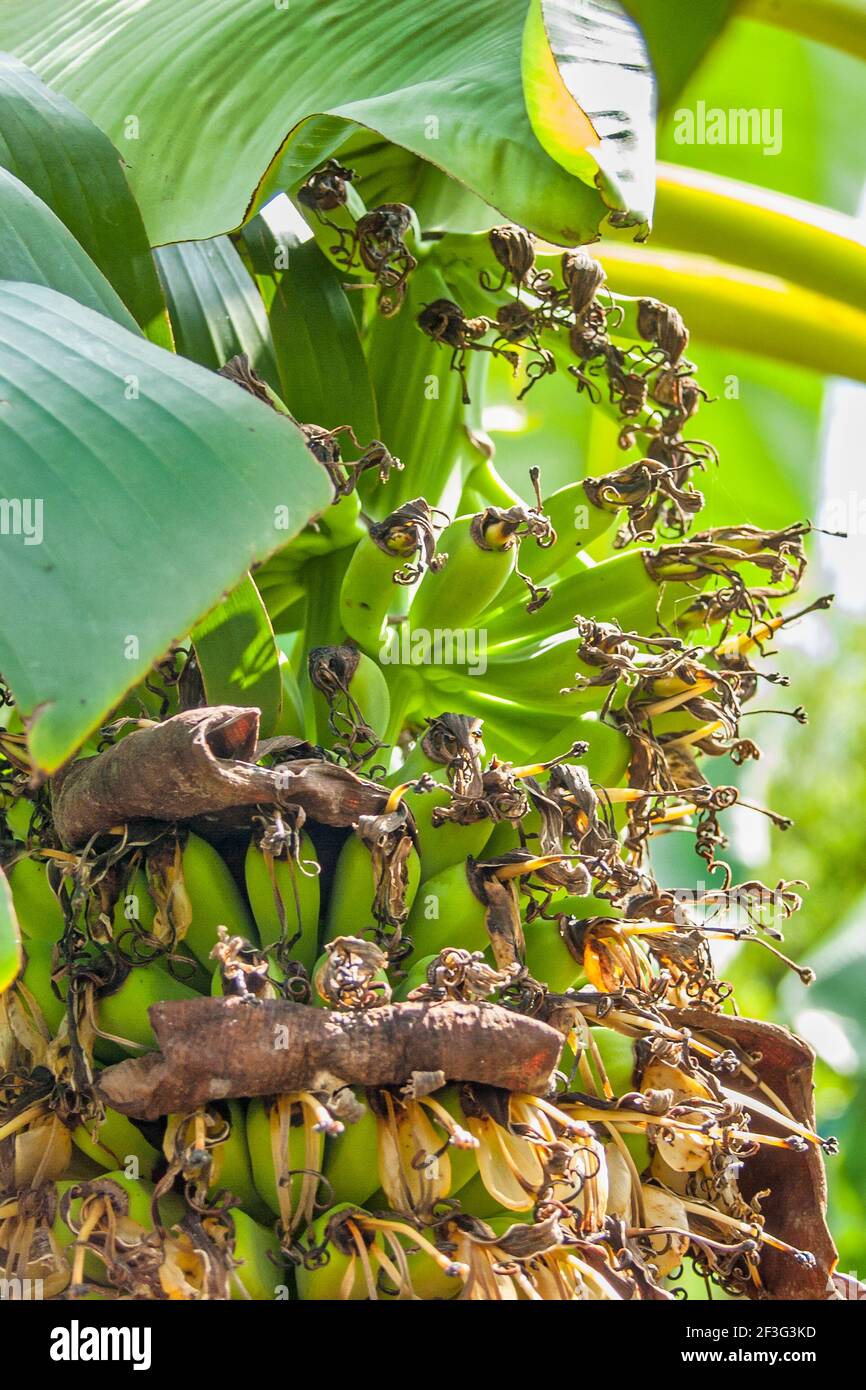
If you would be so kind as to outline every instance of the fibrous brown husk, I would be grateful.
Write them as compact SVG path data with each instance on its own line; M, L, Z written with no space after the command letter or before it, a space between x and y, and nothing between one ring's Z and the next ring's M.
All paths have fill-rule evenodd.
M769 1232L796 1248L810 1252L815 1258L815 1268L805 1268L787 1255L766 1245L762 1251L760 1269L763 1289L753 1295L778 1300L819 1300L838 1297L832 1278L838 1257L826 1223L826 1182L821 1152L813 1144L801 1153L764 1146L745 1162L738 1183L746 1199L769 1190L759 1203ZM751 1019L696 1009L665 1010L665 1016L673 1025L720 1044L749 1059L761 1058L751 1065L764 1083L783 1101L797 1121L813 1130L815 1126L813 1095L814 1051L803 1041L783 1027ZM742 1073L731 1083L739 1093L767 1100ZM783 1133L762 1115L757 1126L761 1131Z
M213 1100L315 1089L317 1079L325 1073L347 1084L378 1087L406 1083L416 1072L441 1072L449 1080L475 1081L506 1089L544 1093L561 1054L562 1035L542 1022L488 1003L399 1003L346 1014L280 1000L261 1001L203 998L157 1003L148 1012L161 1051L109 1067L100 1074L99 1088L104 1101L119 1111L148 1120L175 1111L186 1112Z
M153 726L137 730L95 757L71 761L55 775L51 784L54 825L65 846L76 848L120 825L133 821L192 821L201 816L215 817L232 809L259 805L300 806L311 819L326 825L346 827L356 824L359 816L380 814L387 798L387 791L339 766L316 758L299 758L269 769L254 762L275 742L258 746L260 712L252 707L214 706L185 711Z

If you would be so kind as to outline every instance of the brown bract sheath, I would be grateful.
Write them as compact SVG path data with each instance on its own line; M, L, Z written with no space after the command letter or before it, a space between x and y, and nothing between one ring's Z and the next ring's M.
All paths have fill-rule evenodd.
M216 706L185 711L153 726L133 732L97 756L70 762L53 777L51 787L54 823L63 843L70 848L86 844L91 838L130 821L188 821L240 807L260 805L300 805L311 819L333 826L351 826L361 814L375 815L382 811L388 792L341 767L316 759L298 759L274 769L256 765L260 711L252 708Z
M815 1269L802 1268L789 1256L768 1246L761 1251L760 1273L765 1295L775 1300L819 1300L835 1297L831 1278L838 1258L826 1222L826 1181L821 1153L812 1145L802 1154L763 1146L743 1164L738 1183L747 1199L765 1191L759 1206L766 1220L766 1229L793 1246L810 1252L816 1259ZM665 1018L678 1028L687 1028L695 1035L730 1048L743 1057L761 1058L751 1063L760 1078L783 1101L797 1121L814 1130L813 1076L814 1054L809 1046L784 1027L748 1018L717 1014L698 1008L665 1010ZM766 1095L756 1090L743 1073L726 1082L744 1096L752 1094L766 1101ZM783 1133L767 1119L757 1115L755 1128L765 1132Z
M400 1085L410 1080L414 1072L442 1072L448 1080L474 1081L506 1089L544 1094L560 1056L562 1036L546 1024L492 1004L455 1002L394 1004L352 1013L340 1013L280 1000L256 1002L219 998L158 1002L148 1012L161 1051L105 1068L98 1081L102 1098L116 1110L144 1119L190 1110L213 1100L284 1093L312 1088L324 1074L358 1086Z

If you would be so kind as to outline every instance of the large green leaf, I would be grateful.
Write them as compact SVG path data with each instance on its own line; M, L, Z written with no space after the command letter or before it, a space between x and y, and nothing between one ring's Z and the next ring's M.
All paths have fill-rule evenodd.
M30 749L38 765L50 771L60 765L155 660L258 560L281 545L330 500L327 479L290 423L227 380L162 350L64 296L40 286L3 283L0 294L0 492L7 503L0 557L4 612L0 665L29 724Z
M171 347L171 337L164 303L140 213L127 184L119 154L102 131L65 97L47 87L35 74L9 54L0 54L0 163L34 191L62 221L116 291L140 325L154 341ZM0 16L0 48L5 46L7 16Z
M698 3L683 4L681 0L622 0L622 6L639 23L648 48L657 85L659 106L664 111L668 109L722 30L736 0L702 0Z
M393 0L292 0L285 6L258 0L158 0L132 5L123 0L80 0L71 10L50 0L33 0L25 6L5 6L0 39L91 116L129 154L130 178L153 243L207 238L241 224L257 184L285 140L312 114L328 114L369 129L440 167L506 216L561 244L589 240L607 211L598 191L570 177L538 144L526 113L520 79L520 59L527 0L433 0L395 5ZM129 115L137 119L137 142L123 140Z
M271 736L276 726L282 705L282 686L279 663L279 651L268 614L254 580L248 574L235 589L197 625L191 634L208 704L229 704L258 707L261 711L261 733L263 737Z
M90 308L106 314L133 332L139 331L134 320L115 292L72 235L46 204L12 173L0 167L0 278L45 285L64 293Z
M527 107L536 136L550 155L584 182L598 184L620 225L640 225L650 220L653 198L655 94L652 71L641 31L614 0L531 0L524 33L522 75Z
M165 291L178 352L202 365L217 369L237 353L246 353L256 371L276 390L279 386L265 308L255 284L230 240L222 236L203 242L189 242L160 248L157 253L157 264Z
M15 912L11 888L5 874L0 869L0 995L4 992L15 979L22 964L20 932Z
M338 275L316 243L312 240L289 250L289 266L278 279L270 310L270 321L280 379L280 395L298 419L330 428L350 424L362 445L378 436L379 427L368 367L362 350L356 323Z

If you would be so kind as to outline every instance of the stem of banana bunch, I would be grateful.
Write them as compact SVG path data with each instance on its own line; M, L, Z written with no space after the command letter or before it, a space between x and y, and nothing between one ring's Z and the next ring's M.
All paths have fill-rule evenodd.
M732 350L749 352L825 373L866 382L866 313L840 302L738 266L721 264L704 256L604 245L595 253L618 288L638 296L651 285L656 298L677 306L695 339Z
M826 296L852 308L866 311L866 247L855 219L785 195L700 170L662 163L658 167L652 246L704 255L788 281L800 289ZM866 6L860 15L866 23Z
M345 639L340 617L340 593L342 578L348 562L348 550L341 549L311 559L303 566L302 577L305 594L305 617L302 637L298 678L302 693L306 736L313 742L317 742L315 709L313 703L313 691L308 676L307 659L311 650L319 646L336 645Z
M759 204L761 192L741 185L753 202L719 197L712 203L725 227L719 232L707 216L707 242L698 249L711 254L696 254L692 229L699 220L699 207L693 202L672 207L667 217L660 183L661 214L657 214L653 237L677 243L684 238L683 226L688 226L688 254L609 241L591 249L617 289L609 292L610 303L623 311L623 320L609 331L616 342L641 341L637 329L638 304L648 295L678 307L695 339L733 350L744 350L824 373L866 381L866 247L841 234L830 235L804 221L795 226L790 214L770 213ZM479 268L491 265L484 234L457 234L442 239L437 249L450 280L459 282L473 313L485 312L473 286ZM826 293L815 293L816 266L828 263L827 240L841 253L840 265L827 272ZM541 254L535 259L538 269L558 269L559 254ZM685 199L685 180L711 177L676 170L678 197ZM567 349L555 337L545 343L559 360ZM798 280L777 278L787 253L787 270ZM598 408L619 415L603 395ZM729 264L733 247L744 264ZM748 222L748 233L739 237L741 218ZM658 231L670 222L668 238ZM782 241L788 252L778 250Z
M390 702L390 715L384 741L393 751L397 743L402 728L419 703L423 689L423 684L417 672L403 665L383 666L389 690Z
M741 16L790 30L807 38L831 45L861 59L866 59L866 7L861 0L738 0L735 11Z
M476 493L486 504L506 509L521 503L523 499L513 491L499 474L490 458L486 458L474 466L467 475L464 485L464 491Z

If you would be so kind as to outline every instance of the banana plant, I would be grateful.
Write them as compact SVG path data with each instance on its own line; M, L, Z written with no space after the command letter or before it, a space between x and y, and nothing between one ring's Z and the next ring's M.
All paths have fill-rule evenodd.
M866 252L850 215L820 216L812 192L768 191L654 153L685 121L694 80L744 26L776 22L776 6L544 0L282 3L82 0L73 18L35 0L0 19L0 351L0 572L10 599L0 643L0 1174L0 1245L7 1278L44 1278L54 1297L551 1300L678 1297L833 1298L836 1256L823 1210L823 1159L836 1151L811 1109L809 1052L794 1035L739 1014L716 947L764 950L805 985L811 974L774 945L803 900L799 881L740 881L728 843L731 809L781 832L788 812L757 803L743 769L760 755L752 701L787 678L774 665L792 623L821 623L831 598L808 584L810 454L825 375L866 380ZM763 436L763 396L737 413L741 371L805 422L795 468ZM846 6L813 6L777 22L841 45ZM747 463L763 448L774 495L764 499ZM688 847L667 887L660 868L672 841Z

